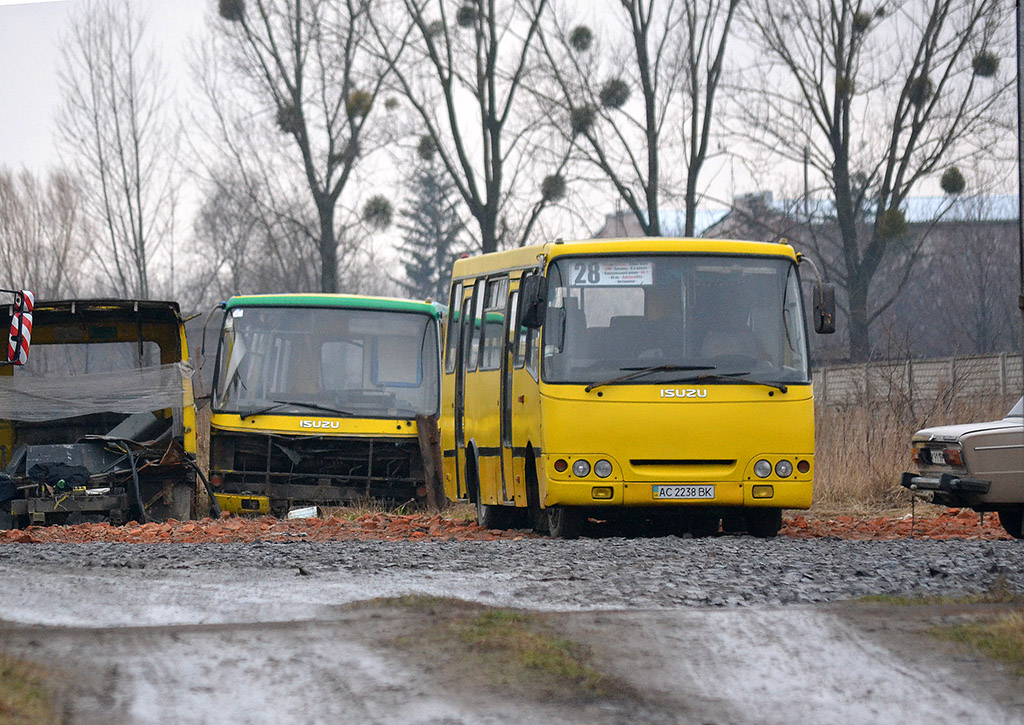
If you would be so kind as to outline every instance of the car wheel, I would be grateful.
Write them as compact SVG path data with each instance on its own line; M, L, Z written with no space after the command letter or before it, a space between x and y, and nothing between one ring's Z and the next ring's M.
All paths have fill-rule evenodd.
M1024 531L1022 531L1022 524L1024 524L1024 510L1020 509L1002 509L998 511L1000 524L1008 534L1017 539L1024 539Z
M782 521L782 509L761 509L749 511L746 515L747 525L747 531L753 536L760 538L771 538L776 536L781 529Z
M546 509L549 535L553 538L570 539L578 538L582 527L583 519L582 513L578 510L570 507L558 506L553 506Z

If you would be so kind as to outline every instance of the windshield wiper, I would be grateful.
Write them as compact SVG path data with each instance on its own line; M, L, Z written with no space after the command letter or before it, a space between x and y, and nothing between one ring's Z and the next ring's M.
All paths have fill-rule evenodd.
M278 400L274 399L273 404L255 410L238 413L241 418L246 418L264 414L283 407L292 406L297 406L345 416L353 416L351 412L331 407L309 402Z
M631 372L606 380L588 384L585 388L585 392L589 392L598 387L625 381L633 379L657 372L669 372L703 370L714 370L717 366L709 365L661 365L641 368L620 368L620 370L627 370Z
M784 393L788 392L788 386L783 383L757 380L749 378L743 377L749 374L748 370L743 372L738 372L714 374L706 374L673 379L664 382L680 383L697 382L730 382L739 384L754 385L762 385L775 388Z

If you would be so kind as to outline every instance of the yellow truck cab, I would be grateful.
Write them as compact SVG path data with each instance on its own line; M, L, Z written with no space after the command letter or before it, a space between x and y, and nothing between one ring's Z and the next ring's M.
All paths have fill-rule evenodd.
M98 521L124 522L191 518L194 502L196 474L196 425L192 375L182 318L176 302L105 299L38 301L32 314L31 349L23 365L0 367L0 513L0 526ZM9 324L16 313L12 306L5 317Z

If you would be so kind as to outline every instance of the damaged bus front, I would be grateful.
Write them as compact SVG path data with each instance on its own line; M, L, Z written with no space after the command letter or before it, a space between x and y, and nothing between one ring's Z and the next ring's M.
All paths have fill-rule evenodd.
M226 302L213 390L211 425L210 484L220 508L238 513L285 513L294 506L338 505L355 499L371 498L399 503L425 497L427 480L424 457L431 457L427 432L435 431L439 402L439 308L432 303L345 295L241 295Z
M21 366L0 368L0 508L0 527L102 521L121 523L131 519L142 521L191 518L195 488L195 409L184 327L177 303L170 302L111 300L38 301L32 314L31 353ZM18 313L10 307L5 318L10 322Z

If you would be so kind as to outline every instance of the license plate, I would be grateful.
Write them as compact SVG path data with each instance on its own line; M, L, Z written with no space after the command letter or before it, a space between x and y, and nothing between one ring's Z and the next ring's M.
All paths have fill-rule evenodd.
M713 500L715 497L715 485L655 485L653 488L653 499L694 500Z
M942 449L931 449L930 453L931 459L932 464L940 465L945 464L944 454Z

